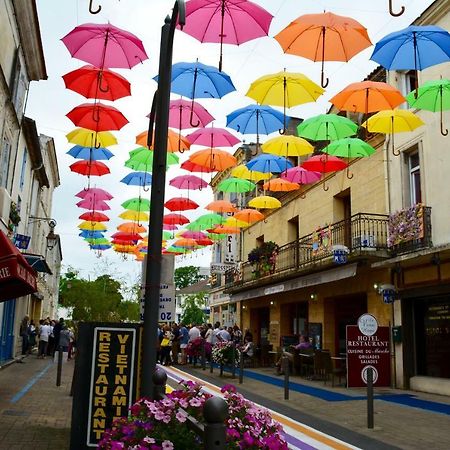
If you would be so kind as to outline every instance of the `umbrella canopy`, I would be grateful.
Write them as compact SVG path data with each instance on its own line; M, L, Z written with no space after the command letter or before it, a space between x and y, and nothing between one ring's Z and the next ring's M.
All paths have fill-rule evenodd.
M146 172L138 171L136 172L132 172L128 174L123 178L119 181L127 185L146 187L146 186L150 186L152 182L152 175Z
M111 208L105 201L101 200L96 200L96 199L92 197L88 197L88 198L82 200L76 203L76 206L80 208L89 210L94 211L103 211L110 210Z
M271 154L288 157L288 156L297 157L303 156L312 153L314 150L314 148L309 142L302 138L290 135L283 135L271 139L265 142L262 146L262 152Z
M220 192L233 193L243 193L252 191L257 186L249 180L243 179L230 177L230 178L224 180L219 183L216 189Z
M233 213L237 211L235 205L228 201L224 200L218 200L211 202L205 206L206 211L207 210L212 211L219 213Z
M439 80L431 80L424 83L414 92L408 94L407 99L409 105L414 108L422 109L434 112L440 111L440 119L441 133L444 137L448 134L448 130L444 130L443 121L443 110L450 110L450 79L441 79Z
M213 233L209 232L208 234L208 238L215 242L217 242L219 241L227 238L227 235L225 234Z
M249 225L249 223L245 221L239 220L234 217L228 217L222 225L225 226L229 226L237 228L241 228L248 227Z
M217 225L213 230L214 233L221 234L229 235L232 234L239 234L240 232L240 228L236 227L221 225Z
M394 133L401 132L407 132L412 131L421 126L425 123L415 114L408 110L387 110L378 112L363 123L362 126L366 128L370 132L374 132L387 134L391 134L392 146L392 151L395 156L399 156L400 152L395 152Z
M181 164L180 167L181 168L191 172L210 173L214 171L214 169L197 164L188 159Z
M347 167L347 163L340 159L334 156L324 155L316 155L311 157L302 164L303 167L308 170L323 173L328 173L342 170Z
M182 130L185 129L192 128L191 121L191 111L192 113L192 120L199 124L199 126L204 127L213 121L214 117L200 104L196 102L193 102L182 99L171 100L169 104L169 127Z
M68 142L79 145L85 147L93 148L108 147L117 144L117 140L113 134L107 131L101 131L95 132L89 129L81 128L76 128L66 135Z
M142 211L126 210L119 215L119 218L126 220L134 221L139 222L148 222L149 218L149 215L145 212Z
M163 230L166 230L173 231L178 229L178 226L174 224L169 224L163 223Z
M321 140L335 140L355 135L358 129L358 126L348 118L334 114L321 114L303 121L297 128L298 135L314 141Z
M249 161L246 165L249 170L253 170L268 173L268 172L275 173L279 173L284 171L290 168L294 165L287 159L283 157L275 155L267 154L261 154Z
M317 182L321 177L321 173L319 172L307 170L300 166L295 166L280 174L281 178L285 179L293 183L301 184L301 185L305 184L309 184Z
M163 222L164 224L177 225L184 225L189 223L190 222L188 218L181 214L168 214L163 216Z
M192 175L181 175L176 177L169 181L169 185L170 185L179 189L196 190L200 190L208 187L208 183L199 177Z
M110 193L105 190L101 188L91 188L87 189L84 189L76 194L75 196L79 198L95 197L98 200L110 200L114 198Z
M193 248L198 247L198 244L196 240L194 239L186 238L182 238L177 240L173 243L174 246L179 247L189 247Z
M202 150L198 151L190 155L189 161L202 167L210 169L212 171L222 171L232 167L236 165L237 161L235 157L227 152L223 150L212 148Z
M254 209L244 209L234 214L234 218L248 223L251 224L265 219L264 215L258 211Z
M69 51L71 56L91 64L96 67L101 68L131 68L148 58L142 43L136 36L109 23L105 24L99 24L87 23L76 27L61 39Z
M248 206L255 208L262 209L276 209L281 207L281 202L277 199L273 197L267 196L259 196L249 201Z
M194 210L198 208L199 206L196 202L187 198L181 197L175 197L165 202L164 206L171 211L177 211Z
M273 16L260 6L250 1L234 0L191 0L186 3L186 23L182 28L183 31L192 36L201 42L220 43L220 49L219 70L222 70L222 50L223 44L231 44L238 45L263 36L267 36Z
M190 149L190 143L188 139L179 133L177 133L170 129L168 129L167 151L170 153L183 152ZM148 149L148 133L149 132L145 131L136 136L136 144L140 145ZM153 146L150 146L150 149L153 150Z
M227 130L222 128L207 127L199 129L188 135L187 138L192 145L198 145L207 146L212 148L217 147L232 147L237 144L242 142Z
M79 236L83 238L100 238L104 237L104 236L103 232L99 231L90 230L82 229L78 236Z
M275 178L277 179L270 180L263 185L264 190L275 192L288 192L300 189L300 185L296 183L293 183L281 178Z
M256 171L252 171L247 168L244 164L241 164L232 169L231 172L232 177L240 178L245 179L256 182L263 180L269 180L272 176L271 172L265 173Z
M200 231L192 231L186 230L182 232L178 235L184 238L195 239L195 240L200 239L206 238L207 236L206 234Z
M102 176L110 173L109 168L103 163L99 161L85 160L80 160L70 165L69 167L71 171L90 177L91 176Z
M117 226L117 230L127 233L144 233L148 230L145 227L135 222L127 222L121 224Z
M279 33L275 37L285 52L312 60L313 61L322 61L321 82L322 87L327 87L328 79L324 80L324 61L348 61L354 56L372 44L367 33L367 29L354 19L327 12L321 14L309 14L298 17Z
M330 102L336 106L340 110L364 113L365 114L387 109L392 109L403 103L405 99L399 90L384 82L364 81L351 84L330 99Z
M111 151L106 148L85 147L77 145L68 150L67 154L77 159L91 160L95 161L100 160L108 160L115 155Z
M130 158L125 162L125 166L133 170L140 171L151 172L153 167L153 150L150 150L144 147L140 147L136 149L129 152ZM178 164L179 158L175 154L171 153L167 153L167 166L171 165Z
M92 250L103 251L107 250L111 248L111 245L109 244L90 244L90 249Z
M97 211L89 211L80 215L79 218L80 219L84 221L99 222L106 222L110 220L109 217L102 213Z
M136 241L141 240L142 240L142 236L139 234L134 232L130 232L118 231L111 235L112 238L116 240Z
M98 131L119 130L129 122L124 115L117 109L111 106L98 103L90 104L92 103L85 103L74 108L66 115L75 125L92 130Z
M106 231L107 229L106 225L102 224L104 223L86 221L79 223L78 228L81 230L100 231Z
M199 239L196 239L197 244L200 246L207 246L215 244L213 243L215 242L211 239L207 237Z
M120 205L125 209L126 209L139 212L143 211L146 212L146 211L150 211L150 201L147 199L143 199L145 198L137 197L139 198L134 198L127 200Z
M91 244L92 245L109 245L110 241L106 238L103 237L99 238L85 238L85 241Z
M91 65L87 65L66 74L62 77L65 83L66 88L76 92L87 98L93 98L97 100L106 100L113 101L131 95L130 84L124 77L114 72L107 69L101 69Z

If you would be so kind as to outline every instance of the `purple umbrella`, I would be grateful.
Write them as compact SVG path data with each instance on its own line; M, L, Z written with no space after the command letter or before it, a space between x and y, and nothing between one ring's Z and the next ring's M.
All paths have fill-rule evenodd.
M196 190L200 190L207 187L208 183L201 178L197 176L193 175L181 175L176 177L169 181L170 185L179 189Z
M208 127L199 129L192 133L187 136L187 138L192 145L198 145L207 146L211 148L220 147L231 147L242 142L227 130L223 128Z

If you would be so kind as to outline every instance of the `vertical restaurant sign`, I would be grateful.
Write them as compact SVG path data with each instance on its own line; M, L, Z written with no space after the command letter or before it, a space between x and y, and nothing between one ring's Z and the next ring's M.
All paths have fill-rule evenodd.
M87 447L96 447L106 429L110 428L112 421L117 418L127 416L129 407L134 403L133 393L135 376L136 340L136 328L94 327L92 359L87 430Z

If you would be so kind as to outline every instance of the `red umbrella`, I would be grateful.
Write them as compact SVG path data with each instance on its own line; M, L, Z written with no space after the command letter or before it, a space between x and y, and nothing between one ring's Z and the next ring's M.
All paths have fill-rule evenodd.
M119 130L129 122L122 113L114 107L97 103L85 103L74 108L66 115L75 125L92 130L99 131Z
M213 242L210 238L205 237L207 238L196 239L197 244L201 246L206 246L214 244L214 240Z
M97 211L89 211L84 213L79 216L79 219L86 221L97 222L106 222L110 220L109 217L102 213Z
M111 237L114 239L128 240L135 241L141 240L143 239L141 235L137 233L132 233L117 231L119 232L114 233Z
M193 172L210 173L214 171L209 167L204 167L194 163L189 160L187 160L181 164L180 167L191 172Z
M180 197L176 197L167 201L164 205L165 207L171 211L178 211L193 210L198 208L200 206L195 202L187 198Z
M100 68L131 68L140 62L144 61L148 58L141 40L131 33L121 29L109 23L105 24L100 24L87 23L78 26L61 39L70 52L71 56L91 64Z
M118 245L135 245L135 242L137 241L126 239L114 239L110 242L113 244Z
M190 222L188 218L181 214L167 214L169 215L164 215L163 219L163 223L165 224L176 225L182 225L186 224Z
M91 65L87 65L66 74L62 77L65 83L66 88L76 92L87 98L91 98L114 101L120 98L131 95L130 84L124 77L114 72L107 69L100 69Z
M109 168L103 163L99 161L80 160L76 162L69 166L70 170L79 174L87 176L100 176L105 175L110 173Z
M301 166L305 169L310 171L314 171L322 173L327 173L339 171L347 168L348 164L343 161L337 157L329 155L316 155L311 157L307 160L303 162ZM324 183L323 185L324 190L328 190L327 186L326 188Z

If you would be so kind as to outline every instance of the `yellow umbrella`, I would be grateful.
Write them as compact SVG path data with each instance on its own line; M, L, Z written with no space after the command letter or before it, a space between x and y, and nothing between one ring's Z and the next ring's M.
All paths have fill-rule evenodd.
M107 131L95 132L92 130L81 128L77 128L72 131L66 135L68 142L79 145L85 147L95 147L97 148L102 147L106 147L117 144L117 140L113 134Z
M148 213L129 210L126 210L120 214L119 217L125 220L136 221L136 222L147 221L149 220L149 215L147 214Z
M378 133L391 134L392 142L392 151L395 156L399 156L400 152L395 152L394 137L394 133L401 132L410 132L425 124L421 119L409 110L393 109L395 110L384 110L379 112L372 116L361 125L369 131Z
M252 199L248 204L248 206L260 209L276 209L281 207L281 202L277 199L273 197L267 196L262 196Z
M83 221L85 222L81 222L78 226L78 228L82 230L99 231L105 231L108 229L107 228L103 223L97 222Z
M294 157L298 157L313 153L314 147L307 141L303 138L289 135L285 135L283 136L279 136L271 139L262 145L262 152L287 157L289 156Z
M277 178L266 182L263 186L264 190L266 190L274 192L287 192L297 190L300 188L300 184L290 182L287 180L279 178Z
M233 217L229 217L223 224L226 227L228 227L242 228L250 226L249 225L249 223L245 221L241 220L239 220Z
M135 252L136 246L134 245L114 245L113 248L116 252L121 253L130 253L130 254Z
M256 171L252 171L247 168L244 164L237 166L231 170L232 177L250 180L250 181L257 182L263 180L267 180L272 177L272 173L265 173Z

